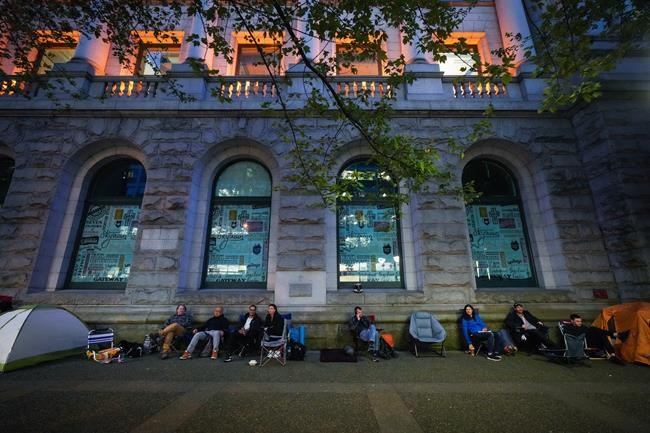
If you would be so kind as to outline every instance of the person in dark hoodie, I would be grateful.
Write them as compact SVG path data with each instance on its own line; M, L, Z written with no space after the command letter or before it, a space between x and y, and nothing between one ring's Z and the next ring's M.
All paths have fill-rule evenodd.
M513 339L516 345L521 345L525 342L530 341L530 346L542 350L552 347L548 334L548 329L543 322L533 315L520 303L515 303L512 309L505 319L505 324Z
M378 353L380 336L375 325L371 323L370 319L363 314L363 309L359 306L354 307L354 316L349 320L348 327L351 333L357 338L365 342L372 342L373 351L372 356L373 361L378 361Z
M212 342L211 360L217 360L220 341L222 341L223 337L229 326L229 321L223 316L223 307L215 307L213 313L213 317L207 320L203 326L193 330L194 334L191 341L186 350L181 356L180 359L185 360L190 359L194 350L199 342L206 339L211 338ZM210 345L206 344L205 348L201 354L201 356L207 356Z

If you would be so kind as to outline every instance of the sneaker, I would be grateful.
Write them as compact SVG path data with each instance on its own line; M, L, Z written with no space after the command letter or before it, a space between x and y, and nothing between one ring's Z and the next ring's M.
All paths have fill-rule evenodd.
M193 356L187 351L186 351L178 358L182 360L187 360L191 358Z
M233 356L229 355L224 359L224 362L230 362L232 361L232 357Z
M493 361L501 361L501 356L494 354L488 354L486 358L487 359Z
M217 360L217 358L218 352L213 350L211 354L211 357L209 357L213 360Z
M169 358L169 353L167 352L161 352L160 357L160 359L164 360Z

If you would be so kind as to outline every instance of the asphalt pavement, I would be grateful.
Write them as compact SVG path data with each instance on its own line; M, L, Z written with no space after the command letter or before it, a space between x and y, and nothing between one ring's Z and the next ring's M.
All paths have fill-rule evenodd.
M155 355L104 365L80 358L70 358L0 375L0 432L98 432L182 432L255 433L330 432L334 433L401 432L571 433L646 432L650 423L650 367L635 365L619 366L606 361L593 361L590 367L568 367L548 362L541 356L520 354L495 362L457 352L449 352L446 358L415 358L410 353L400 352L399 358L375 363L363 356L358 363L320 363L318 352L308 352L306 361L290 361L283 367L274 362L262 368L248 366L249 357L224 364L223 359L160 360Z

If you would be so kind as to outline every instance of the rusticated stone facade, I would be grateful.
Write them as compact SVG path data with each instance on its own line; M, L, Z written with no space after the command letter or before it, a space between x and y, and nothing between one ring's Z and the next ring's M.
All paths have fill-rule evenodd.
M466 165L479 157L499 162L511 172L518 184L537 283L535 287L476 288L465 204L457 197L430 192L413 195L400 214L400 238L404 288L378 289L368 285L362 294L338 286L337 214L321 206L319 197L308 195L287 182L291 167L279 117L260 107L277 92L301 93L316 83L289 59L284 69L294 79L292 87L276 88L268 79L236 77L234 67L218 57L204 59L207 65L226 72L225 84L211 77L191 74L186 64L175 64L167 75L197 100L183 103L163 91L166 84L161 78L127 76L101 40L80 40L74 59L61 67L71 79L73 89L89 97L80 101L61 93L58 106L34 88L29 88L30 99L17 97L14 90L22 85L16 77L0 78L0 158L11 158L16 164L5 201L0 208L0 294L14 296L18 303L45 303L65 306L92 325L111 325L123 337L136 340L166 319L177 302L185 302L200 321L208 317L214 305L224 305L226 316L234 321L247 305L277 303L281 312L293 312L294 322L306 324L309 347L341 346L349 340L344 325L356 305L362 305L402 341L406 340L408 314L419 309L435 312L453 337L460 309L466 303L476 303L489 324L498 326L514 300L524 303L548 323L578 312L590 319L605 305L633 299L650 299L650 114L646 57L629 58L603 79L604 91L601 99L552 114L537 114L544 82L531 77L521 55L513 82L479 86L473 76L460 76L447 65L437 65L402 44L398 29L387 29L386 52L391 58L404 54L417 81L398 90L394 104L393 131L406 131L420 141L440 146L443 163L455 167L457 184ZM251 158L268 169L272 184L266 288L205 289L202 282L214 178L229 162ZM102 163L122 156L142 163L147 175L130 275L125 290L71 290L65 285L90 183ZM463 23L456 36L468 38L484 56L503 46L505 32L530 34L519 2L497 0L480 3ZM494 107L492 136L468 145L461 160L443 146L450 135L464 143L488 104ZM342 97L351 97L361 88L372 89L371 99L388 90L385 77L332 77L333 86ZM343 130L337 170L370 152L356 134ZM325 118L299 119L315 138L338 127ZM215 90L233 98L228 105L209 95ZM179 52L182 60L190 48L185 43ZM6 58L0 66L9 71Z

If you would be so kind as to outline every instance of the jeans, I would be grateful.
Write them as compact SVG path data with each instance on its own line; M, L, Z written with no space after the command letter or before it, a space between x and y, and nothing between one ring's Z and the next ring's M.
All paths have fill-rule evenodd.
M474 346L475 346L477 350L480 343L487 342L488 355L494 353L495 341L495 334L491 331L486 332L482 332L471 334L470 338Z
M377 331L376 327L373 323L370 328L362 330L359 335L359 338L363 341L368 342L372 342L374 346L372 349L376 351L379 350L379 334Z
M203 340L210 338L212 339L212 350L218 351L219 346L221 338L221 331L217 330L200 331L193 335L192 339L186 350L186 352L193 353L198 343ZM205 347L202 352L202 354L208 354L210 345L206 343Z

